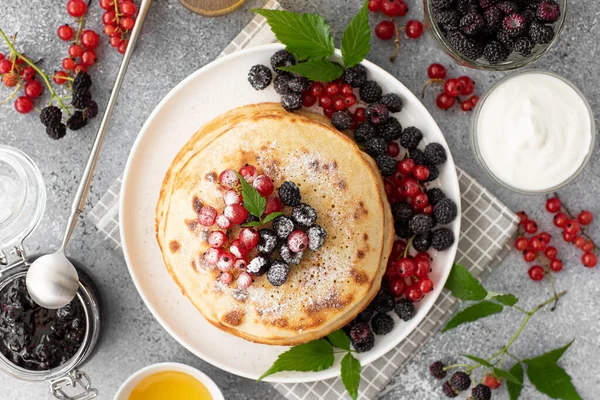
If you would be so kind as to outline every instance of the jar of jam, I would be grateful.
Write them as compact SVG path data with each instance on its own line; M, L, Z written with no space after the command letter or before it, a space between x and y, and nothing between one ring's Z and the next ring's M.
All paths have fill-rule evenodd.
M79 367L90 357L99 338L101 322L100 296L91 278L82 269L78 268L80 280L77 296L70 304L57 310L44 309L33 302L27 293L25 279L31 259L26 253L26 239L35 229L42 217L46 201L45 186L39 170L30 158L16 148L0 145L0 370L20 379L31 381L48 381L51 392L56 398L64 400L84 400L96 398L99 392L92 386L91 379Z

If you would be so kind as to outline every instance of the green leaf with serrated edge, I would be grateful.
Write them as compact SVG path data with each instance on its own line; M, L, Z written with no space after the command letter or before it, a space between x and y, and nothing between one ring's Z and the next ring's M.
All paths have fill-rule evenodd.
M248 212L256 217L260 218L264 212L266 207L266 199L252 186L237 172L236 173L241 183L243 202L244 206Z
M493 368L494 374L498 377L504 379L504 380L512 382L516 384L522 384L522 377L521 380L520 380L508 371L497 368Z
M488 316L502 312L503 306L499 304L488 301L482 301L480 302L468 307L454 315L454 317L447 323L442 332L445 332L465 323L472 322Z
M523 362L529 365L545 366L552 364L556 364L565 351L570 347L573 342L573 340L564 346L550 351L540 356L534 358L528 359L523 360Z
M344 357L341 362L341 378L344 385L348 393L353 400L356 400L358 396L358 390L360 383L361 364L352 354L350 351Z
M344 70L341 66L325 59L319 60L309 60L305 62L299 63L292 66L277 68L281 70L298 74L303 76L311 80L327 82L338 79L343 74Z
M262 220L263 225L271 221L281 215L283 215L283 213L281 212L273 212L269 214Z
M518 384L508 381L506 382L508 392L511 400L518 400L523 386L522 384L523 380L523 368L520 363L516 363L509 371L513 376L517 378L520 383Z
M511 306L515 305L518 301L518 298L511 294L496 294L490 298L501 303L507 306ZM488 297L490 297L490 293L488 291Z
M479 282L466 268L459 264L455 263L446 282L445 287L450 290L453 296L462 300L482 300L486 298L487 292Z
M488 367L490 368L494 366L486 360L473 355L465 354L461 354L461 356L468 358L486 367Z
M552 364L545 366L534 364L527 367L527 376L535 388L540 392L547 395L552 398L556 399L571 400L581 400L581 396L577 392L571 380L571 378L564 369L556 364Z
M288 51L294 54L299 60L327 58L333 54L334 50L334 42L330 32L330 28L328 24L320 15L306 14L299 14L287 11L279 10L253 9L252 11L265 17L271 29L279 41L285 45Z
M349 338L343 330L340 329L333 332L327 336L327 339L336 347L345 350L350 350L350 340Z
M365 1L359 12L355 16L349 24L343 33L341 49L344 63L347 68L353 67L362 61L366 56L370 50L371 31L370 30L368 14L368 1Z
M306 372L311 371L316 372L324 370L332 366L334 362L333 346L326 340L320 339L292 347L287 351L281 354L270 368L258 379L259 381L272 374L283 371L297 371Z
M253 221L246 223L241 226L243 227L259 227L263 225L264 224L260 221Z

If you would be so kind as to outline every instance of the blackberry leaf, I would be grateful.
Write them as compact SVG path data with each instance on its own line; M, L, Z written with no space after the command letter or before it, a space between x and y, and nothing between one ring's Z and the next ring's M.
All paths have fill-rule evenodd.
M334 347L346 350L350 350L350 339L343 330L340 329L333 332L326 337L331 342Z
M319 60L310 60L291 66L277 68L280 70L295 73L303 76L311 80L318 81L329 82L337 79L342 76L344 69L339 65L325 59Z
M462 300L481 300L485 299L487 295L487 291L479 282L466 268L459 264L455 263L451 271L445 286L452 294L455 297Z
M259 381L272 374L283 371L299 371L303 372L312 371L322 371L332 366L334 362L333 346L326 339L320 339L292 347L291 349L279 355L274 364L258 379Z
M359 12L354 17L345 30L343 34L341 48L343 60L346 68L350 68L361 62L366 56L370 50L370 44L371 36L368 18L368 1L365 1Z
M266 199L260 195L260 193L253 187L237 172L236 173L241 183L243 202L244 206L250 214L255 216L260 219L265 210L266 206Z
M523 383L523 368L521 363L517 363L508 371L522 383L517 384L507 380L507 389L511 400L518 400L523 386L522 381Z
M465 323L472 322L503 311L503 306L489 301L482 301L480 302L468 307L454 315L454 316L446 325L441 332L445 332Z
M358 389L360 384L360 380L361 366L360 361L353 356L351 352L348 352L344 357L341 362L341 375L342 381L348 393L353 400L356 400L358 396Z

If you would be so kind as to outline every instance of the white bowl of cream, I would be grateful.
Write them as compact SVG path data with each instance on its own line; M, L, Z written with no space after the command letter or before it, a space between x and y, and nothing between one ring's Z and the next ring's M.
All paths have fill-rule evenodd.
M585 166L591 154L595 140L594 120L590 106L580 91L564 78L549 72L534 70L529 70L507 76L492 87L479 102L472 124L471 142L478 159L486 171L498 182L515 191L528 194L541 194L553 191L574 179Z

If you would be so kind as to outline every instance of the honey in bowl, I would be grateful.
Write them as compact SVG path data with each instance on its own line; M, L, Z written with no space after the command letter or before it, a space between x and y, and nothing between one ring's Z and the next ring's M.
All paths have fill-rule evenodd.
M146 377L132 390L128 400L211 400L213 399L207 388L197 379L183 372L175 371L162 371Z

